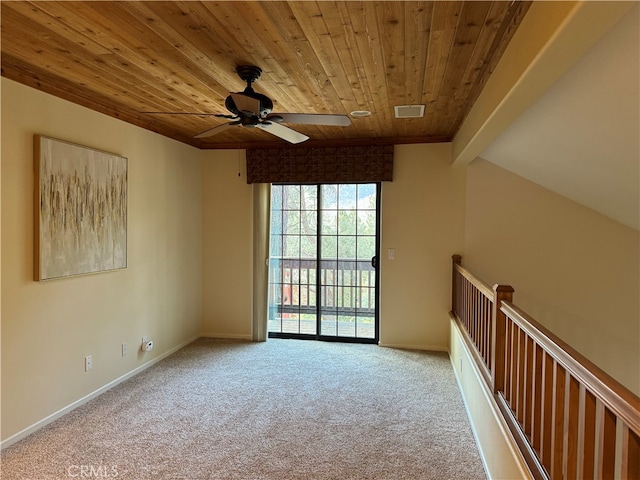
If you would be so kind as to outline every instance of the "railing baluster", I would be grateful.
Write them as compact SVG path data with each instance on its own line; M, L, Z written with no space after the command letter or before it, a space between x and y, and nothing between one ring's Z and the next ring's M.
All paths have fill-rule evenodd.
M492 339L493 325L487 298L483 296L482 298L483 312L483 322L486 324L484 340L485 350L485 357L488 369L493 372L492 351Z
M519 373L520 343L520 330L514 323L512 337L513 344L512 357L512 395L511 406L515 416L517 417L519 397L519 383L520 377Z
M584 421L586 413L586 391L585 386L576 381L578 389L578 411L576 421L577 425L576 430L575 442L576 446L576 451L575 455L576 459L575 466L576 478L585 478L584 473L584 467L585 459L584 455L585 445L585 423Z
M375 285L376 278L376 271L371 271L373 272L369 272L367 276L368 280L368 284L369 288L368 287L369 297L369 308L374 308L375 302L375 298L373 297Z
M462 298L464 286L462 280L462 275L456 271L457 282L456 295L456 299L455 312L460 319L462 318L463 304Z
M469 285L467 291L468 289L467 302L467 316L469 324L469 328L472 340L473 340L475 344L476 337L475 324L473 313L473 293L474 287L471 285Z
M525 433L531 441L532 435L532 428L531 424L532 420L532 401L533 397L532 393L534 373L533 364L533 340L529 337L525 335L525 348L526 354L525 358L524 391L523 423Z
M480 292L474 287L474 317L476 325L476 343L481 354L482 358L484 358L484 352L482 348L482 341L484 333L484 326L482 323L481 313L478 308L479 302Z
M493 312L491 308L491 300L485 297L484 301L484 305L487 318L487 322L489 326L487 333L487 358L489 362L489 371L494 372L494 376L493 383L495 392L495 375L496 361L494 353L494 346L493 333L495 330L493 315ZM502 337L504 340L504 332L502 332Z
M582 452L583 456L581 478L594 478L595 469L596 425L596 397L589 391L583 388L585 392L584 395L584 414L582 422L583 424L583 441Z
M566 377L564 368L554 362L554 390L553 395L554 399L553 414L553 435L552 458L552 467L551 478L563 478L564 438L563 434L565 426L565 399Z
M464 295L466 307L465 316L468 330L471 336L472 340L474 339L474 334L472 326L471 315L471 293L472 287L470 284L466 284L465 293L465 297Z
M531 417L531 439L532 443L536 449L540 450L542 430L543 429L542 420L542 395L544 379L543 378L543 349L536 343L534 343L533 353L534 359L533 364L532 401L533 403Z
M524 425L525 405L525 396L526 374L526 334L520 329L518 329L518 389L517 398L518 396L517 411L517 418L521 425Z
M483 326L481 322L480 312L478 307L479 303L479 299L480 293L477 288L473 287L473 314L475 329L475 343L482 358L484 358L484 353L482 349Z
M355 262L353 268L350 273L350 278L351 300L355 313L357 322L358 315L357 314L361 308L364 308L364 303L362 295L364 292L361 285L358 282L358 273L360 269L360 262Z
M636 479L640 478L640 437L633 432L625 424L623 431L622 440L623 444L622 453L621 477L627 479Z
M505 326L505 344L504 346L505 350L504 373L504 390L505 397L508 403L511 404L512 400L511 392L513 375L512 370L513 342L511 341L513 336L513 322L507 322ZM499 388L498 384L495 388Z
M459 317L461 320L463 327L468 330L468 326L466 324L466 287L465 283L461 278L460 284L461 287L459 291L459 296L460 296L459 300L460 306L458 311Z
M477 288L474 288L474 314L476 326L476 343L483 359L486 359L485 355L486 353L483 348L484 331L485 327L482 320L481 312L479 308L480 302L480 298L481 294Z
M474 307L475 293L475 287L471 284L470 291L469 313L469 317L472 323L472 337L477 347L477 336L478 332L477 330L476 315L476 311Z
M517 401L516 395L517 387L517 361L516 363L518 348L517 335L517 328L515 324L511 323L510 326L510 336L509 341L510 347L509 368L510 372L509 377L510 386L509 391L509 403L513 410Z
M485 337L485 343L487 366L489 371L493 372L494 368L493 361L493 350L492 346L493 338L493 330L494 330L490 308L490 304L489 299L483 296L482 301L483 313L483 317L485 322L487 326Z
M578 478L578 449L580 409L580 385L573 375L569 375L569 396L567 408L567 423L565 436L567 445L566 456L566 478Z
M460 299L460 306L459 313L462 324L465 329L469 332L469 327L467 323L467 313L466 304L467 298L466 294L467 286L466 282L461 280Z
M542 398L543 398L542 417L541 459L543 464L547 471L551 471L552 459L552 448L554 392L554 359L544 351L544 375Z
M473 332L473 325L471 315L472 308L471 305L472 285L465 282L464 300L465 302L465 311L464 315L465 315L466 326L469 333L472 339L474 339Z
M461 283L461 275L455 270L455 282L454 286L455 290L455 293L453 301L453 312L457 314L461 311L460 299Z
M475 343L475 334L473 321L472 298L472 293L473 287L469 284L466 289L465 298L467 304L466 315L468 326L469 331L472 339Z
M602 447L599 457L599 477L606 480L613 479L615 474L616 431L616 416L610 409L605 406L603 410L601 434L601 443Z
M484 297L478 289L477 299L478 303L478 320L481 327L481 335L479 339L481 347L481 351L482 357L485 361L485 363L489 368L488 355L488 351L486 343L486 339L488 335L488 331L489 325L487 320L484 314L483 305Z
M461 319L462 317L462 313L464 309L463 302L463 291L464 287L463 278L461 274L458 274L458 282L459 286L457 296L457 308L456 313L457 311L460 316Z
M348 306L345 300L345 290L344 285L346 284L345 277L345 271L339 267L336 273L336 285L343 287L339 289L338 302L338 307L346 307Z

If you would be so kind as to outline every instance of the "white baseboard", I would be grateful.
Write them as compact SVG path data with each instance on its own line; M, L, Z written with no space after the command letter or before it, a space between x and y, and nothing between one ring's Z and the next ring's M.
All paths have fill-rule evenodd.
M416 345L402 344L398 344L386 343L380 342L378 345L382 347L389 348L403 349L410 350L433 351L444 352L448 352L448 347L440 345L434 346Z
M65 407L39 421L6 439L0 443L0 450L4 449L17 442L68 413L128 379L147 369L167 357L196 340L201 336L197 335L173 348L112 381L100 388Z
M208 338L230 339L247 340L252 340L252 336L249 334L230 334L208 333L202 333L199 337Z

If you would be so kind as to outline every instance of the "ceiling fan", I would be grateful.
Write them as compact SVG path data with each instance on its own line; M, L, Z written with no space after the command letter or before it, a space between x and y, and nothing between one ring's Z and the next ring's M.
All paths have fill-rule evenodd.
M240 77L247 85L243 92L233 92L225 99L225 106L232 114L212 114L212 116L230 119L232 121L207 130L195 136L194 138L203 138L212 136L227 130L233 127L258 128L294 144L301 143L310 137L281 124L290 123L335 126L349 126L351 122L348 116L335 114L275 113L271 113L274 104L266 95L253 91L252 84L260 77L262 70L257 66L237 66L236 71ZM149 113L162 113L160 112L145 112Z

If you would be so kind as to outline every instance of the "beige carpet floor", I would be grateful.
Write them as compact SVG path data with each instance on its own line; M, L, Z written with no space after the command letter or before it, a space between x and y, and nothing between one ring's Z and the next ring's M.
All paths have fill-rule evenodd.
M447 354L409 351L367 345L271 339L265 343L200 339L150 368L2 451L2 478L7 480L30 479L35 480L76 478L161 479L241 479L245 480L342 479L486 479Z

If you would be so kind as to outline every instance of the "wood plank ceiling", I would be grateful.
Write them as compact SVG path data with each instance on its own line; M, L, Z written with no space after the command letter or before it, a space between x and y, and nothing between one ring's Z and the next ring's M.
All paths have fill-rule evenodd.
M272 98L275 112L349 114L362 109L372 113L369 117L353 118L349 128L287 124L311 138L301 145L395 144L451 140L479 94L527 10L531 2L491 1L378 2L364 1L129 1L121 2L67 1L1 2L1 58L2 76L199 148L243 148L290 145L262 130L238 127L205 139L193 139L194 135L228 121L210 115L228 113L223 104L230 92L242 91L246 85L235 72L237 65L257 65L264 71L252 88ZM394 105L426 105L423 118L395 119ZM197 115L147 114L151 111L201 113Z

